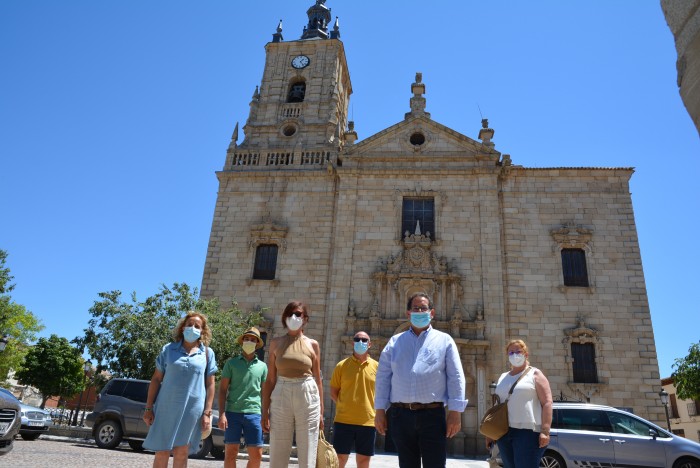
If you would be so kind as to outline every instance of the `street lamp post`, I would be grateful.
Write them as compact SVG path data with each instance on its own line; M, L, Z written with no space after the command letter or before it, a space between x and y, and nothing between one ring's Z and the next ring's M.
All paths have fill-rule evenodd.
M80 393L78 405L77 406L73 417L73 421L72 425L77 427L78 423L78 413L81 411L84 388ZM83 369L84 371L84 383L87 381L86 376L87 372L91 369L91 363L89 360L85 362Z
M84 365L85 378L86 386L87 386L88 377L89 373L92 370L91 361L89 360L88 359ZM85 416L85 412L87 411L89 399L90 388L88 386L87 390L87 394L85 400L85 410L82 412L81 421L80 425L83 426Z
M663 405L665 409L665 413L667 424L668 430L671 431L671 427L668 409L669 399L669 394L662 388L663 389L659 392L659 396Z
M497 386L496 382L492 381L490 385L489 383L489 387L492 399L492 407L496 402L496 397L497 399L496 390Z

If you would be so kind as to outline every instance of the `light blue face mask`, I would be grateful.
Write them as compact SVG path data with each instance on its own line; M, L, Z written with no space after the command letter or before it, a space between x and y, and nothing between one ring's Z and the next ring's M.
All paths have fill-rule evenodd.
M410 318L411 324L416 328L423 328L428 327L431 321L430 310L426 312L410 312Z
M194 327L185 327L183 330L183 336L185 340L186 341L190 343L196 342L200 337L202 332L198 329Z
M359 342L355 342L354 345L354 352L359 355L365 354L368 351L369 343Z

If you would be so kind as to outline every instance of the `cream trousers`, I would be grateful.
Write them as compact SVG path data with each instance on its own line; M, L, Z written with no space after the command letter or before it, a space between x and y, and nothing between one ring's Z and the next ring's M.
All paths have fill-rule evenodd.
M278 376L276 384L271 396L270 411L270 468L286 468L289 464L293 440L295 433L299 468L315 468L319 433L320 411L320 401L318 388L315 381L312 377L302 378L287 378Z

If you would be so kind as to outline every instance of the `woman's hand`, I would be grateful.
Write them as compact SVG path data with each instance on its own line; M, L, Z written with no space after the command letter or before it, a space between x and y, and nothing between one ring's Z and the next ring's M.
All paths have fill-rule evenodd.
M210 414L203 414L202 419L202 432L206 432L210 429L212 425L211 416Z
M486 437L485 441L486 443L486 447L489 451L493 448L494 442L493 440L487 437Z
M323 415L322 413L320 418L319 425L319 430L322 431L324 430L324 420Z
M149 408L150 409L144 410L143 416L142 418L145 423L147 426L151 426L153 424L154 418L154 414L153 410Z

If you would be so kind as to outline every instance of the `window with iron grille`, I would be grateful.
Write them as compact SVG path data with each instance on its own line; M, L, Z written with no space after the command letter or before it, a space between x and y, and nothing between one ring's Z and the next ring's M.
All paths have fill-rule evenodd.
M586 264L585 252L583 249L575 248L566 248L561 250L562 267L565 286L572 286L587 287L589 286L587 269Z
M691 403L687 403L687 408L688 414L690 417L698 415L697 414L697 410L695 402L689 402Z
M277 258L278 246L273 244L262 244L257 247L256 252L253 279L274 280L275 278Z
M405 233L414 234L419 222L421 234L430 233L430 239L435 240L435 206L433 198L419 198L405 197L403 200L401 238L405 237Z
M573 378L575 383L598 383L597 370L595 359L595 346L591 343L571 343L571 352L573 360Z

